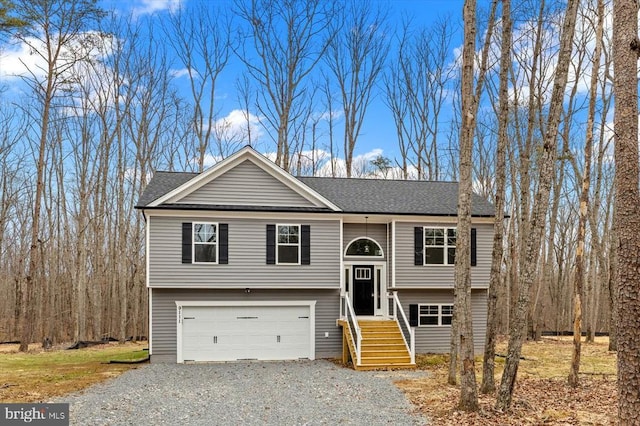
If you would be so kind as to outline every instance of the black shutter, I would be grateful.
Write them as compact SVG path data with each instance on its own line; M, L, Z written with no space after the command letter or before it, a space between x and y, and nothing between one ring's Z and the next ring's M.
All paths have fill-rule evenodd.
M418 305L416 304L410 304L409 307L409 311L410 315L409 322L410 327L417 327L419 324Z
M476 228L472 228L471 231L471 266L476 266L477 262L477 253L476 232Z
M182 263L192 263L192 223L182 223Z
M266 225L266 264L276 264L276 232L275 225Z
M310 265L310 225L301 225L301 265Z
M423 255L424 247L424 242L423 227L414 227L414 265L424 265L424 253Z
M219 224L218 238L219 250L219 264L228 264L228 224Z

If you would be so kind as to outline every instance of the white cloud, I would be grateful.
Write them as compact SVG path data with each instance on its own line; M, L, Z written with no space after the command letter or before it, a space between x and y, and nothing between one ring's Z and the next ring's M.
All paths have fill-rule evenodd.
M42 39L31 37L27 37L24 42L17 42L4 46L5 50L0 56L0 79L11 79L32 74L37 78L44 78L47 67L45 56L46 46ZM63 68L81 58L100 59L112 54L114 39L94 31L88 31L77 35L70 43L63 48L57 62L58 67ZM76 77L73 70L69 69L70 77Z
M133 12L134 16L146 15L164 11L174 12L178 10L182 4L182 0L141 0L138 5L133 8Z
M11 79L26 74L27 70L32 70L38 76L44 75L44 60L38 55L34 53L28 45L24 43L20 43L12 46L8 46L0 56L0 79ZM29 42L37 43L37 39L31 38Z
M203 166L207 168L212 166L238 150L242 146L250 143L254 145L263 135L262 127L258 116L252 114L242 110L232 110L228 115L215 121L211 127L213 134L212 147L216 144L216 154L206 153L203 159ZM194 157L188 162L191 164L198 164L199 159Z
M170 76L176 78L180 78L185 76L189 76L190 70L187 68L184 68L180 69L171 69L169 72ZM196 73L193 69L191 73Z
M322 112L317 114L317 118L320 120L327 121L330 119L337 120L343 117L344 115L343 111L341 110L334 110L332 111L328 111Z
M247 143L252 143L260 139L263 135L263 131L259 117L243 110L235 109L230 112L227 116L216 120L213 124L213 129L218 139L232 141L243 141Z
M214 165L224 159L220 156L218 156L210 154L205 154L203 164L204 168L208 168ZM193 164L198 163L194 159Z

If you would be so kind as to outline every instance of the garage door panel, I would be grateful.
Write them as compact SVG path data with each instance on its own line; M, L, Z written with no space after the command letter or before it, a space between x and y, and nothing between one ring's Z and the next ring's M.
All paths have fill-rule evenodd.
M300 306L184 306L182 312L183 317L182 332L182 359L197 361L230 361L242 359L273 360L308 358L312 356L310 343L312 335L309 304Z

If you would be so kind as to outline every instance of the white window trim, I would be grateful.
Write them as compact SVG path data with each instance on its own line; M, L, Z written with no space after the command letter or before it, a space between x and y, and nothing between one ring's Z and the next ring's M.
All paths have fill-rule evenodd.
M380 259L370 259L366 261L348 258L343 263L343 272L344 282L342 283L343 289L346 294L346 288L349 287L349 300L353 305L353 275L352 271L354 266L374 266L373 276L372 278L376 279L378 269L380 272L380 297L385 298L390 289L389 287L387 271L387 265L386 261L380 261ZM374 303L375 311L375 316L387 317L389 316L388 307L389 303L382 303L381 309L378 310ZM374 280L374 297L377 297L377 286Z
M369 280L373 277L371 277L371 272L372 272L370 267L355 267L354 270L355 270L354 275L354 279L359 280Z
M291 266L301 265L301 242L302 238L301 231L302 233L302 228L301 224L288 224L276 224L275 240L276 261L276 265ZM290 227L294 226L298 227L298 244L284 243L279 243L279 227L283 227L281 226L286 226ZM293 263L287 262L280 263L279 256L279 251L278 249L280 245L285 246L297 246L298 250L297 263Z
M217 222L192 222L192 264L209 265L215 265L219 264L219 226ZM196 225L211 225L215 226L216 234L216 240L215 244L216 250L216 262L197 262L196 257L195 248L196 244L201 245L213 245L213 243L196 242L195 237L196 229Z
M454 266L456 263L449 263L448 254L448 248L455 248L457 251L457 244L454 246L448 246L448 230L451 229L456 230L456 243L457 241L457 228L449 226L450 227L442 226L423 226L423 266L436 267L447 267ZM444 246L428 245L426 244L426 229L440 229L444 230ZM444 258L445 262L441 264L431 263L427 263L427 247L438 248L443 248L444 252Z
M453 311L453 304L447 303L423 303L418 305L418 327L451 327L451 324L442 324L442 306L451 306ZM422 325L420 319L422 315L420 314L422 306L438 306L438 312L437 316L438 320L438 325L432 324L426 324ZM433 316L432 314L428 316Z

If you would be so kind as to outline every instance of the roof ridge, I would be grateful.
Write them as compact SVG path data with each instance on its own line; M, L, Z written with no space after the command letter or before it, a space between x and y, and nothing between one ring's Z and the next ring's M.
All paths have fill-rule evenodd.
M433 180L402 179L373 178L353 177L342 177L320 176L295 176L296 178L311 179L323 179L330 180L328 179L343 180L350 180L373 181L403 182L430 183L453 184L459 184L459 181Z
M153 173L163 173L182 174L199 174L202 172L192 172L184 171L166 170L157 170Z

